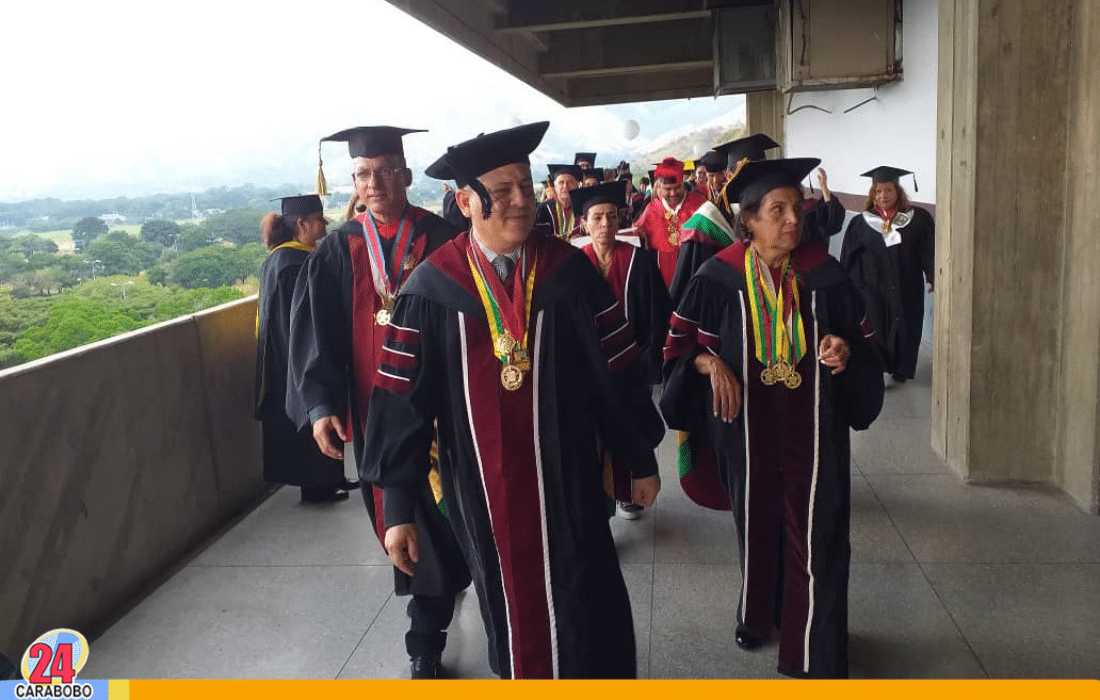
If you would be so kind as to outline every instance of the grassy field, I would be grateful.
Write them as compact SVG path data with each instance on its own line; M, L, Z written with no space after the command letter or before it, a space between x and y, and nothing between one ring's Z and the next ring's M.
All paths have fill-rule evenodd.
M52 241L58 246L60 252L73 252L74 248L72 240L72 230L56 230L38 233L36 234L43 238ZM127 225L112 225L109 230L121 230L131 235L136 236L140 235L141 224L131 224ZM19 236L32 232L25 230L18 230L10 233L11 236Z

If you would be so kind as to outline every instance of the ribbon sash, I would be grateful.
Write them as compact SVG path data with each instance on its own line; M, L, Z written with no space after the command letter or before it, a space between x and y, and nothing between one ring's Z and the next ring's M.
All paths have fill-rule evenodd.
M375 288L383 302L388 307L404 279L405 269L404 262L409 253L413 237L411 221L406 217L408 206L401 214L394 250L394 256L392 262L392 273L388 270L380 240L381 236L377 225L371 213L367 212L362 222L373 274Z
M530 272L526 270L526 246L521 256L520 269L513 277L512 291L510 296L496 273L486 276L482 262L484 254L477 250L478 244L472 239L469 244L468 260L482 305L486 312L495 355L505 364L525 364L527 360L528 334L537 258L532 261ZM500 340L506 333L515 341L516 359L511 352L504 352Z
M790 258L785 263L778 288L776 288L770 272L751 245L746 248L745 261L745 273L751 312L757 359L767 367L783 362L796 366L806 352L805 332L800 313L800 304L797 281Z

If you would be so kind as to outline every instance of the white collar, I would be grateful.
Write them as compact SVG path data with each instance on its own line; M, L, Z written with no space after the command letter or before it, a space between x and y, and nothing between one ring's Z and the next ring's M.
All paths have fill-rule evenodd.
M472 237L488 260L491 262L501 254L490 249L481 239L479 235L475 231L471 231ZM512 260L513 263L517 262L524 246L522 244L510 253L504 254L505 256Z

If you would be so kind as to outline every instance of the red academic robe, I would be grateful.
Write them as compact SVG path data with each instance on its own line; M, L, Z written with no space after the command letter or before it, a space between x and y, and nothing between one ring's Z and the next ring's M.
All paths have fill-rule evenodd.
M646 248L656 251L658 264L666 286L671 286L675 273L680 243L681 227L707 199L702 193L692 191L685 194L685 198L677 209L671 211L660 198L654 197L634 225Z

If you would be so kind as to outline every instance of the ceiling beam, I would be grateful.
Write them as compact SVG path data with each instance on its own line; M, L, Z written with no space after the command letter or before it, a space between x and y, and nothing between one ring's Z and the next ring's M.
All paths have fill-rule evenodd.
M707 19L711 13L704 0L511 0L507 16L498 19L497 32L502 33L540 31L556 31L682 19Z
M619 76L572 78L566 81L564 104L569 107L614 104L631 102L699 97L710 97L714 95L713 69L693 68Z
M713 34L712 23L709 17L704 20L678 20L662 23L653 23L556 32L547 35L547 52L539 57L539 73L544 77L574 77L619 75L659 70L708 68L713 66Z

